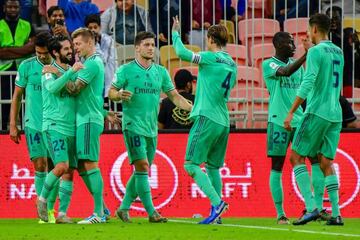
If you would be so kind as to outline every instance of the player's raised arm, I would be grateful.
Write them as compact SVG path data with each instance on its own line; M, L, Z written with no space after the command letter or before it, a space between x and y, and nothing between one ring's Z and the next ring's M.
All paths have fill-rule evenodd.
M177 16L173 18L172 35L173 46L177 55L181 59L185 61L192 62L198 64L199 62L200 57L185 47L181 40L181 38L179 32L181 25L179 20Z

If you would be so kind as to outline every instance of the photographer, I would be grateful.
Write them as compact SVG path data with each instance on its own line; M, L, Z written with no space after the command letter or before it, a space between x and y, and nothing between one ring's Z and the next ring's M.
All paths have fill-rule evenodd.
M52 6L48 9L47 14L47 21L49 26L50 32L52 35L57 36L61 35L64 36L69 37L65 24L65 21L64 12L62 8L58 6Z

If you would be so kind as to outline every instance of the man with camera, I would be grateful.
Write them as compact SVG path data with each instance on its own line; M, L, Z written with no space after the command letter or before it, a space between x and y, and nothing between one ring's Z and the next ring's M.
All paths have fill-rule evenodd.
M61 7L57 6L52 6L48 9L47 14L47 20L49 27L50 33L55 36L57 36L61 35L66 37L70 37L67 31L65 24L65 20L64 11Z

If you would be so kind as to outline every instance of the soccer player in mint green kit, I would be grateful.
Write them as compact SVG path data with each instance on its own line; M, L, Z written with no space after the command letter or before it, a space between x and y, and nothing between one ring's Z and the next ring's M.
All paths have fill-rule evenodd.
M163 91L175 105L184 110L191 111L192 105L175 90L168 72L164 67L153 63L153 59L155 51L155 35L150 32L140 32L136 35L134 44L136 54L135 60L118 68L116 73L116 77L109 91L109 98L114 101L123 101L123 113L122 128L130 162L135 169L126 186L126 192L120 207L116 212L117 216L124 222L129 223L131 222L128 212L133 201L139 196L149 216L149 222L159 223L163 222L167 222L167 218L161 216L156 210L153 204L148 176L149 169L155 157L158 131L157 120L157 116L159 109L160 92Z
M208 29L207 40L208 51L198 53L194 53L184 47L179 34L180 26L178 18L176 17L173 24L172 35L173 45L178 56L183 60L195 63L199 65L199 72L195 97L195 104L190 116L195 121L193 126L190 131L187 148L184 167L186 171L210 200L212 206L210 216L199 223L202 224L210 224L214 222L221 223L221 216L228 208L228 204L221 199L222 185L219 169L223 166L227 145L230 126L227 104L231 89L234 87L237 76L237 66L225 49L227 41L227 31L225 27L221 25L213 25ZM200 167L201 163L205 163L207 175L202 171Z
M289 132L283 127L283 123L295 97L303 77L303 69L302 65L306 59L306 53L296 61L292 59L295 49L293 38L288 32L279 32L274 35L273 42L276 52L275 56L263 62L263 72L265 83L270 94L267 135L268 157L272 158L272 164L269 182L270 188L277 213L277 224L288 224L290 223L283 209L283 194L281 176L288 146L293 139L294 131L298 126L303 113L302 109L298 108L294 115L294 120L292 124L293 131ZM310 159L312 166L312 184L314 189L315 201L318 209L321 209L320 215L323 220L328 220L328 213L323 208L324 176L321 170L317 157ZM304 39L303 42L306 52L310 45L308 39Z
M328 16L324 14L315 14L309 18L309 33L311 41L316 45L308 50L305 74L295 100L284 122L284 128L291 130L291 124L294 118L294 114L302 102L306 99L307 103L306 110L295 133L290 160L293 166L295 177L301 193L304 198L307 212L292 224L296 225L302 225L319 217L319 211L316 206L311 190L311 184L309 175L304 162L306 156L320 159L320 167L325 177L325 185L328 193L332 208L331 218L327 221L326 225L342 225L344 224L340 214L339 203L339 186L338 179L332 161L335 157L340 135L342 124L342 113L339 99L342 83L344 59L342 50L335 45L328 39L328 35L330 27L330 20Z
M75 121L76 117L75 112L75 98L68 93L65 86L69 79L76 80L76 72L82 68L82 63L75 63L71 70L69 65L72 61L73 56L73 52L70 40L66 37L61 36L53 38L49 41L48 48L49 52L55 60L54 67L62 76L59 78L54 74L47 72L48 65L43 68L42 86L43 106L43 122L42 127L44 135L45 143L55 167L47 176L41 193L38 202L38 214L42 220L47 221L46 208L46 202L50 192L61 176L59 192L60 203L58 216L55 223L74 223L66 214L70 201L73 190L73 173L77 165L75 139Z
M17 121L20 109L22 97L25 92L25 118L24 120L26 140L30 158L34 166L35 172L34 184L37 195L39 197L47 174L48 168L48 161L50 161L42 135L42 103L41 80L42 70L44 65L54 63L48 51L47 47L47 43L51 36L47 31L36 34L35 49L36 56L23 61L19 67L17 76L15 80L15 88L11 105L10 118L10 139L19 145L20 139L20 132L17 126ZM48 199L48 212L47 212L49 223L55 223L54 206L58 192L58 182L57 185L51 193ZM44 223L41 219L38 223Z

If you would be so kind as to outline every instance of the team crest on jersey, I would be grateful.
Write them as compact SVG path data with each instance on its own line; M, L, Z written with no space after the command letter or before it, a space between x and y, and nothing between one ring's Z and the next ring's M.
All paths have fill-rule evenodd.
M271 62L269 66L273 69L276 69L278 66L276 63L272 62Z
M149 179L152 195L154 205L155 209L159 209L167 205L171 201L175 194L177 190L178 186L178 173L175 166L172 161L167 155L160 151L156 149L156 155L153 163L150 169L149 175ZM127 152L123 152L117 159L114 163L110 175L110 184L113 192L117 199L122 202L126 189L126 184L128 180L133 172L133 168L128 163L128 156ZM145 211L141 202L138 197L135 202L132 204L131 209L141 211Z

